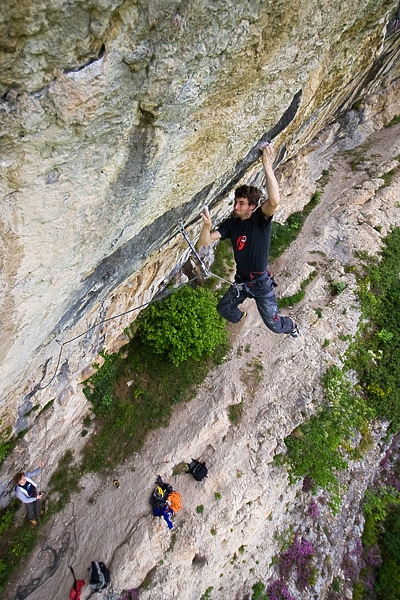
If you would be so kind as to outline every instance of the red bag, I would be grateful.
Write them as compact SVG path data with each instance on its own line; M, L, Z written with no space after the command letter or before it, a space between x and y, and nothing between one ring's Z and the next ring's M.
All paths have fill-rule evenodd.
M81 590L85 584L85 580L77 580L74 584L74 585L71 589L69 596L70 600L80 600L81 594Z
M74 579L74 584L70 591L70 592L69 596L70 600L80 600L81 594L81 590L85 584L85 580L77 580L74 573L73 569L70 565L70 569Z

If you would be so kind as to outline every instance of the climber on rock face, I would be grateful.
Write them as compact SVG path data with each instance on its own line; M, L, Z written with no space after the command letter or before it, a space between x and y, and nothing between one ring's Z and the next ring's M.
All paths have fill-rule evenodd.
M238 323L247 313L237 307L247 298L254 298L259 312L265 324L272 332L279 334L288 334L295 338L299 336L298 327L291 318L279 315L274 289L274 282L269 270L269 252L271 236L271 224L273 215L280 201L279 188L273 169L274 148L272 142L265 142L260 147L265 174L268 197L257 210L261 191L254 186L242 185L235 190L234 210L232 216L221 223L217 229L212 231L212 223L208 207L204 208L201 214L204 222L199 241L199 246L207 246L220 239L231 238L236 265L235 282L221 299L217 307L218 314L232 323Z

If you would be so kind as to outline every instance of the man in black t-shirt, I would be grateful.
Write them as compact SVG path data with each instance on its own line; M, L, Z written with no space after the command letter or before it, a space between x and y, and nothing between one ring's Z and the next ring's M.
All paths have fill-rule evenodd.
M279 188L273 169L274 149L272 143L268 142L261 146L263 164L265 172L268 197L257 210L261 192L254 186L243 185L236 189L233 215L222 223L216 230L211 231L212 221L207 207L201 214L204 222L199 241L199 246L206 246L219 239L229 238L232 243L236 265L235 283L222 298L217 307L219 314L232 323L238 323L246 313L238 308L245 298L253 298L257 305L258 310L266 326L275 333L285 333L297 338L299 334L297 326L291 318L280 316L274 290L274 284L269 271L269 251L271 236L271 224L273 215L280 201Z

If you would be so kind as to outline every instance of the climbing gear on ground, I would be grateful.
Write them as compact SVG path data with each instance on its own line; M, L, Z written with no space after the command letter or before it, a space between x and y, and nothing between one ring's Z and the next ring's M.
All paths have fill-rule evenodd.
M173 512L174 514L180 511L182 507L182 503L180 494L178 492L174 491L169 494L167 498L167 502L170 508Z
M154 506L152 507L153 515L157 517L163 517L167 524L169 529L173 529L173 523L171 519L172 519L174 513L171 509L168 504L165 504L164 507L160 507Z
M293 338L298 338L300 335L300 333L297 325L295 324L293 329L290 333L289 335Z
M243 317L247 317L248 313L246 311L242 311L242 315L240 319L240 321Z
M119 481L115 478L113 481L113 485L117 488L119 488Z
M74 579L74 583L72 588L71 588L69 596L70 600L80 600L81 590L84 585L85 585L85 581L83 580L77 580L74 572L72 566L69 566L70 569Z
M190 464L188 462L188 467L189 471L197 481L201 481L206 477L207 477L208 470L204 462L201 462L193 458Z
M159 475L156 482L157 486L154 489L151 496L150 500L150 504L154 507L163 508L166 504L167 499L169 495L173 490L172 486L166 483L165 484Z
M175 493L171 485L163 482L161 476L158 476L156 482L157 486L154 490L150 499L150 503L152 506L153 515L155 516L164 517L169 529L172 529L173 525L171 519L174 513L173 509L168 502L169 496ZM179 503L177 498L173 496L171 499L176 509L181 510L177 508ZM180 506L182 506L179 494L176 495L179 496Z
M109 585L110 581L110 572L103 562L92 561L91 566L88 570L90 571L90 578L89 583L93 593L105 588Z

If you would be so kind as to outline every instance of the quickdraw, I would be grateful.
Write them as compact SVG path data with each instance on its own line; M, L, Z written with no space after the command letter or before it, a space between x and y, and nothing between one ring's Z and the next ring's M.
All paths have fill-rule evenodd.
M191 251L198 261L205 274L206 278L212 276L231 285L235 285L234 283L224 278L217 275L208 269L204 262L199 255L189 237L188 236L183 223L181 219L179 222L179 229L188 245Z

